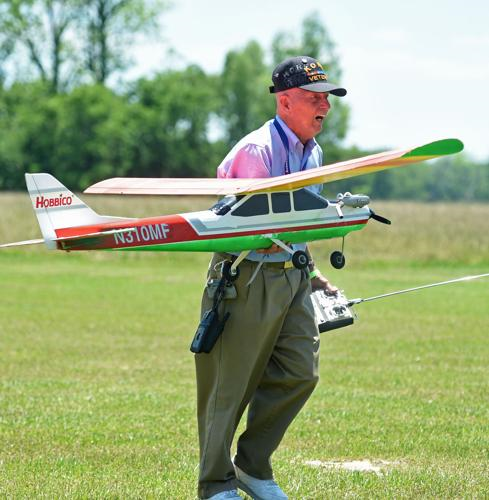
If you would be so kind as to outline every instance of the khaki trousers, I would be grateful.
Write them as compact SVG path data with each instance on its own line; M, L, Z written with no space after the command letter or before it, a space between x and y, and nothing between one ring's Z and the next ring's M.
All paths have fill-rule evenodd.
M262 479L273 478L270 457L282 439L287 428L308 399L318 381L319 334L315 321L310 295L310 283L305 272L294 268L284 269L271 265L263 265L250 286L245 286L258 264L245 260L240 265L240 276L236 282L237 298L222 300L220 313L229 312L230 316L222 334L209 354L195 354L197 385L198 422L200 451L199 498L205 498L236 487L235 473L230 453L233 437L244 410L249 404L246 431L239 437L235 463L249 475ZM208 278L221 276L214 268L217 263L229 257L225 254L215 254L209 267ZM202 312L212 307L212 301L205 290L202 301Z

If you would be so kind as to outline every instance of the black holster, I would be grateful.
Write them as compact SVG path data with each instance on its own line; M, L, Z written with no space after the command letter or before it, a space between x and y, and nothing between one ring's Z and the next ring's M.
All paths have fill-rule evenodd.
M226 322L231 314L228 311L221 320L219 317L219 313L218 308L224 296L224 288L226 285L226 278L222 276L214 296L213 307L210 309L205 311L200 322L191 344L190 351L194 353L209 353L212 349L223 330Z

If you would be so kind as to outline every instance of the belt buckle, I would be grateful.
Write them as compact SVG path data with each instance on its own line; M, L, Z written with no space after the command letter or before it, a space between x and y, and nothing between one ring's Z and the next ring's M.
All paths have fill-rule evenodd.
M293 262L292 264L292 260L289 260L284 262L284 269L289 269L294 267Z

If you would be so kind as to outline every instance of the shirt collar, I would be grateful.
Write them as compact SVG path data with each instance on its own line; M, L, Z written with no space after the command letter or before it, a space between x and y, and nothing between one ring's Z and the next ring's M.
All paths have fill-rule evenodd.
M283 129L285 133L290 144L295 148L298 142L305 150L308 148L312 150L317 144L316 140L313 138L308 141L304 146L296 135L280 117L276 114L276 119L279 123Z

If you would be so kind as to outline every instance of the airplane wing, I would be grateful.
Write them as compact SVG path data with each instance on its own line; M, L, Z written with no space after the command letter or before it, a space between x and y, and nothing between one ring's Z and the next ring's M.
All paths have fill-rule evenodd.
M298 189L309 185L326 183L419 162L457 153L463 150L463 143L457 139L443 139L420 146L408 149L385 152L304 171L270 178L242 178L238 179L192 178L169 179L161 178L114 178L99 182L86 189L84 193L97 194L167 195L209 195L244 194Z
M120 194L143 195L220 195L235 194L252 186L255 181L265 179L252 179L248 178L230 179L204 178L129 178L119 177L105 180L88 187L84 192L90 194Z

